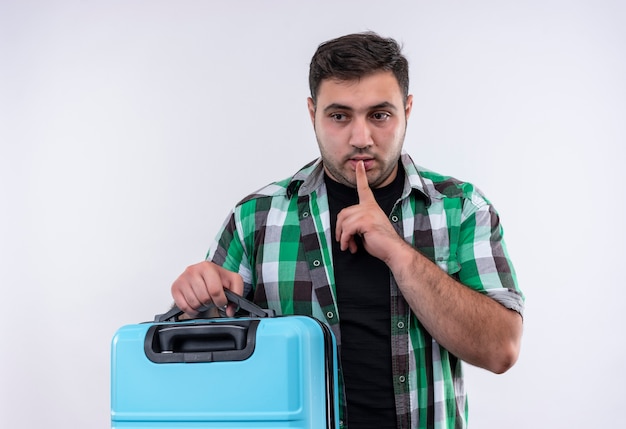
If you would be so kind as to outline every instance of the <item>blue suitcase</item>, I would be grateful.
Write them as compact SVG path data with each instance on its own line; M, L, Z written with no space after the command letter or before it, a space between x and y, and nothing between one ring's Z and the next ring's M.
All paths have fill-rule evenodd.
M328 327L315 319L307 316L274 316L272 311L265 310L227 291L228 298L250 313L248 317L201 319L177 321L178 308L156 317L155 322L124 326L117 331L112 341L111 354L111 427L140 429L185 428L323 428L332 429L339 428L336 341Z

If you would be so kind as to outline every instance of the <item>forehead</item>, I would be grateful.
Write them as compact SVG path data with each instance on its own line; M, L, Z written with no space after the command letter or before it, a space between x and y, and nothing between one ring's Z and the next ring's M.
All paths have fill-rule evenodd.
M401 89L396 78L391 71L385 71L372 74L353 80L326 79L322 81L318 91L317 105L323 109L326 105L337 104L348 106L356 109L360 107L378 105L382 103L389 103L395 105L402 105L404 100Z

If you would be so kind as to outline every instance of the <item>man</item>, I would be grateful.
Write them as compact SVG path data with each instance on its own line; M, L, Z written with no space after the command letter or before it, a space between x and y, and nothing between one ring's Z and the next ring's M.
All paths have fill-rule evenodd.
M351 428L466 427L467 411L461 360L500 374L510 368L518 358L522 331L523 296L518 288L512 264L508 258L497 213L485 197L471 185L417 167L402 147L414 97L408 94L408 64L396 42L371 33L347 35L320 45L311 62L308 108L322 156L287 179L272 184L243 199L230 214L204 262L189 267L172 285L172 294L178 307L193 316L208 303L226 306L223 288L228 288L282 314L308 314L326 322L335 332L340 349L342 390L341 401L342 426Z

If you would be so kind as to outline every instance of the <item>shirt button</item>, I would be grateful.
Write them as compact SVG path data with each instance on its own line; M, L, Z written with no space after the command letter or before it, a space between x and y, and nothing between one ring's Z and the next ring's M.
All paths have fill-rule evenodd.
M305 218L309 216L309 213L307 212L303 212L302 215L303 218Z
M394 222L394 223L398 222L399 219L398 216L394 215L391 218L392 222Z
M404 324L401 320L400 322L398 322L397 326L399 329L403 329L404 328Z
M315 267L319 267L321 264L320 260L315 260L314 259L313 264Z
M326 313L326 315L328 319L332 319L334 317L334 313L330 311Z
M404 383L406 379L405 380L405 376L399 376L398 380L399 380L400 383Z

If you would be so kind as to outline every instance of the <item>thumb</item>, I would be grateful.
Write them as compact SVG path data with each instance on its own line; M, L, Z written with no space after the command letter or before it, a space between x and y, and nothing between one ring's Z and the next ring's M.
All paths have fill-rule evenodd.
M242 297L244 289L243 280L241 276L237 273L222 269L220 276L222 281L223 287L228 289ZM227 302L226 313L228 317L233 317L237 310L237 305L231 302Z

